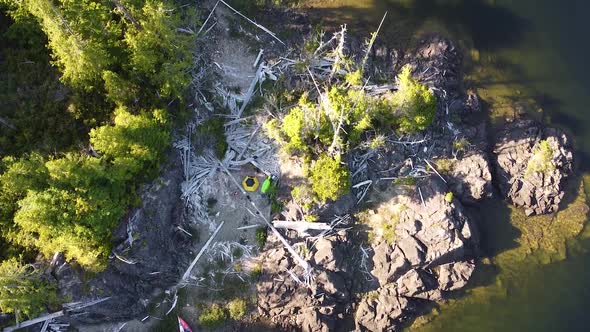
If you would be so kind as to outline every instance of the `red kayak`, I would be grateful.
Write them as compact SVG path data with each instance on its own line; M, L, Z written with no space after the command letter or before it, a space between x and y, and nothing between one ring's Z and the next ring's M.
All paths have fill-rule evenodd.
M182 319L183 318L178 317L179 327L179 332L193 332L193 331L190 327L187 322Z

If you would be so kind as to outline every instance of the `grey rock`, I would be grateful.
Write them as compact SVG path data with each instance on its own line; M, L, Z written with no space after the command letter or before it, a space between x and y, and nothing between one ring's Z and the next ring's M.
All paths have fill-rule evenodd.
M482 153L476 153L464 158L460 159L455 163L451 173L450 185L452 190L463 203L468 204L473 204L481 200L492 196L492 177L487 160Z
M313 282L309 287L299 284L286 272L291 271L298 275L302 275L302 269L295 263L290 255L274 235L271 235L267 241L266 250L263 254L263 273L257 285L258 305L259 312L263 315L270 318L274 323L286 329L297 327L304 331L332 331L336 329L351 301L350 289L352 284L352 275L346 259L350 242L344 231L333 235L325 237L317 242L310 252L314 277Z
M515 205L524 208L527 215L552 213L557 211L564 195L563 188L567 179L572 172L573 162L573 155L569 138L560 130L552 128L545 128L536 122L527 120L520 120L506 127L497 137L494 151L495 157L495 165L499 187L503 196ZM535 159L534 154L534 148L543 140L547 141L552 153L549 160L541 162L548 167L543 171L536 171L529 166L531 159Z
M377 290L373 293L366 296L361 300L355 313L356 331L399 331L401 324L407 320L414 307L414 305L405 297L399 295L394 284L390 284Z
M374 250L375 253L373 257L374 268L371 272L378 280L381 286L394 281L400 276L410 269L410 264L399 247L396 246L395 249L390 245L385 242L380 243Z
M441 265L437 268L439 288L444 291L451 291L459 289L464 287L467 283L472 274L475 269L475 265L473 261L464 261L460 262L452 263Z
M423 245L417 240L413 236L409 236L397 242L397 244L404 256L412 266L416 266L421 264L424 260L425 255Z

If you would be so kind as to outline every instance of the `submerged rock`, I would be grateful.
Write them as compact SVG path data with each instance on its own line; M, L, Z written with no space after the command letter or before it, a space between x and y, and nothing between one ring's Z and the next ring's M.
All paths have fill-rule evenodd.
M544 214L556 212L563 198L565 181L572 172L573 164L573 156L570 140L565 133L558 129L544 127L540 124L529 120L522 120L509 125L499 133L494 150L497 182L503 196L515 205L524 208L526 215Z

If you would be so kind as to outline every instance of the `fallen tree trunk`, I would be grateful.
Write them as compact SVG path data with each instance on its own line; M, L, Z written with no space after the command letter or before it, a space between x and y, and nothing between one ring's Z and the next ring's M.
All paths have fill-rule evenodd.
M49 314L36 318L22 322L14 326L7 327L3 329L3 332L10 332L47 321L53 319L64 316L68 311L78 310L101 303L110 299L112 297L107 297L105 298L89 302L79 305L75 306L71 309L65 309L61 311Z
M273 221L274 227L280 229L287 229L296 230L298 233L303 235L308 234L307 231L310 230L329 230L333 227L325 223L318 223L302 221L278 221Z

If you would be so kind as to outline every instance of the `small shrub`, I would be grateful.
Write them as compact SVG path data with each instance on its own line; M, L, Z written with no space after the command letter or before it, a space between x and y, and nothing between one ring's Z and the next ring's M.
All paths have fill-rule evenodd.
M446 202L450 204L451 202L452 204L453 198L454 196L452 192L447 192L444 197Z
M250 273L251 278L255 281L256 280L259 278L262 273L262 265L259 263L252 268L252 269Z
M232 255L234 259L238 259L242 257L243 255L243 250L240 248L235 248L232 253Z
M469 142L467 139L463 138L456 140L453 143L453 148L458 151L463 152L469 147Z
M318 201L324 203L329 199L334 200L349 191L350 181L350 175L346 166L341 165L339 156L335 159L323 153L318 159L312 167L310 171L310 177L312 189Z
M277 141L277 143L282 145L286 143L282 135L281 131L281 127L279 121L276 119L271 119L263 125L263 127L268 137L276 141Z
M362 71L359 68L355 71L347 73L345 77L345 81L349 84L353 86L358 86L362 85L362 81L363 75Z
M385 137L382 135L378 135L372 139L369 145L369 148L374 150L382 147L385 145Z
M533 154L528 162L526 171L524 176L528 176L531 174L536 172L547 173L552 171L555 167L552 163L552 159L554 151L549 144L547 140L542 140L536 144L533 148Z
M396 185L415 185L417 181L416 178L410 177L401 177L396 179L392 182Z
M246 315L247 311L247 304L246 300L242 299L233 299L228 305L230 319L239 320L241 319Z
M316 222L318 221L320 217L318 215L314 214L307 214L305 215L304 215L303 219L308 222Z
M383 223L382 226L381 231L381 235L384 240L388 243L390 244L394 243L396 238L395 227L395 223Z
M267 228L265 227L260 227L256 229L256 239L258 246L262 249L266 243L268 234L267 233Z
M450 159L443 158L441 159L436 160L435 165L436 163L436 170L441 174L447 174L451 172L453 168L454 162Z
M399 120L399 131L403 133L412 133L426 129L431 124L434 119L436 111L436 98L432 92L424 85L412 78L410 66L405 66L398 76L399 88L397 92L392 95L391 100L393 106L397 109L401 116Z
M311 188L307 185L299 185L295 186L291 192L292 197L294 202L298 205L305 211L309 211L313 204L313 192Z
M202 327L206 328L211 329L217 328L221 326L226 322L227 318L227 313L224 308L217 304L214 304L209 307L204 309L199 317L199 323Z

